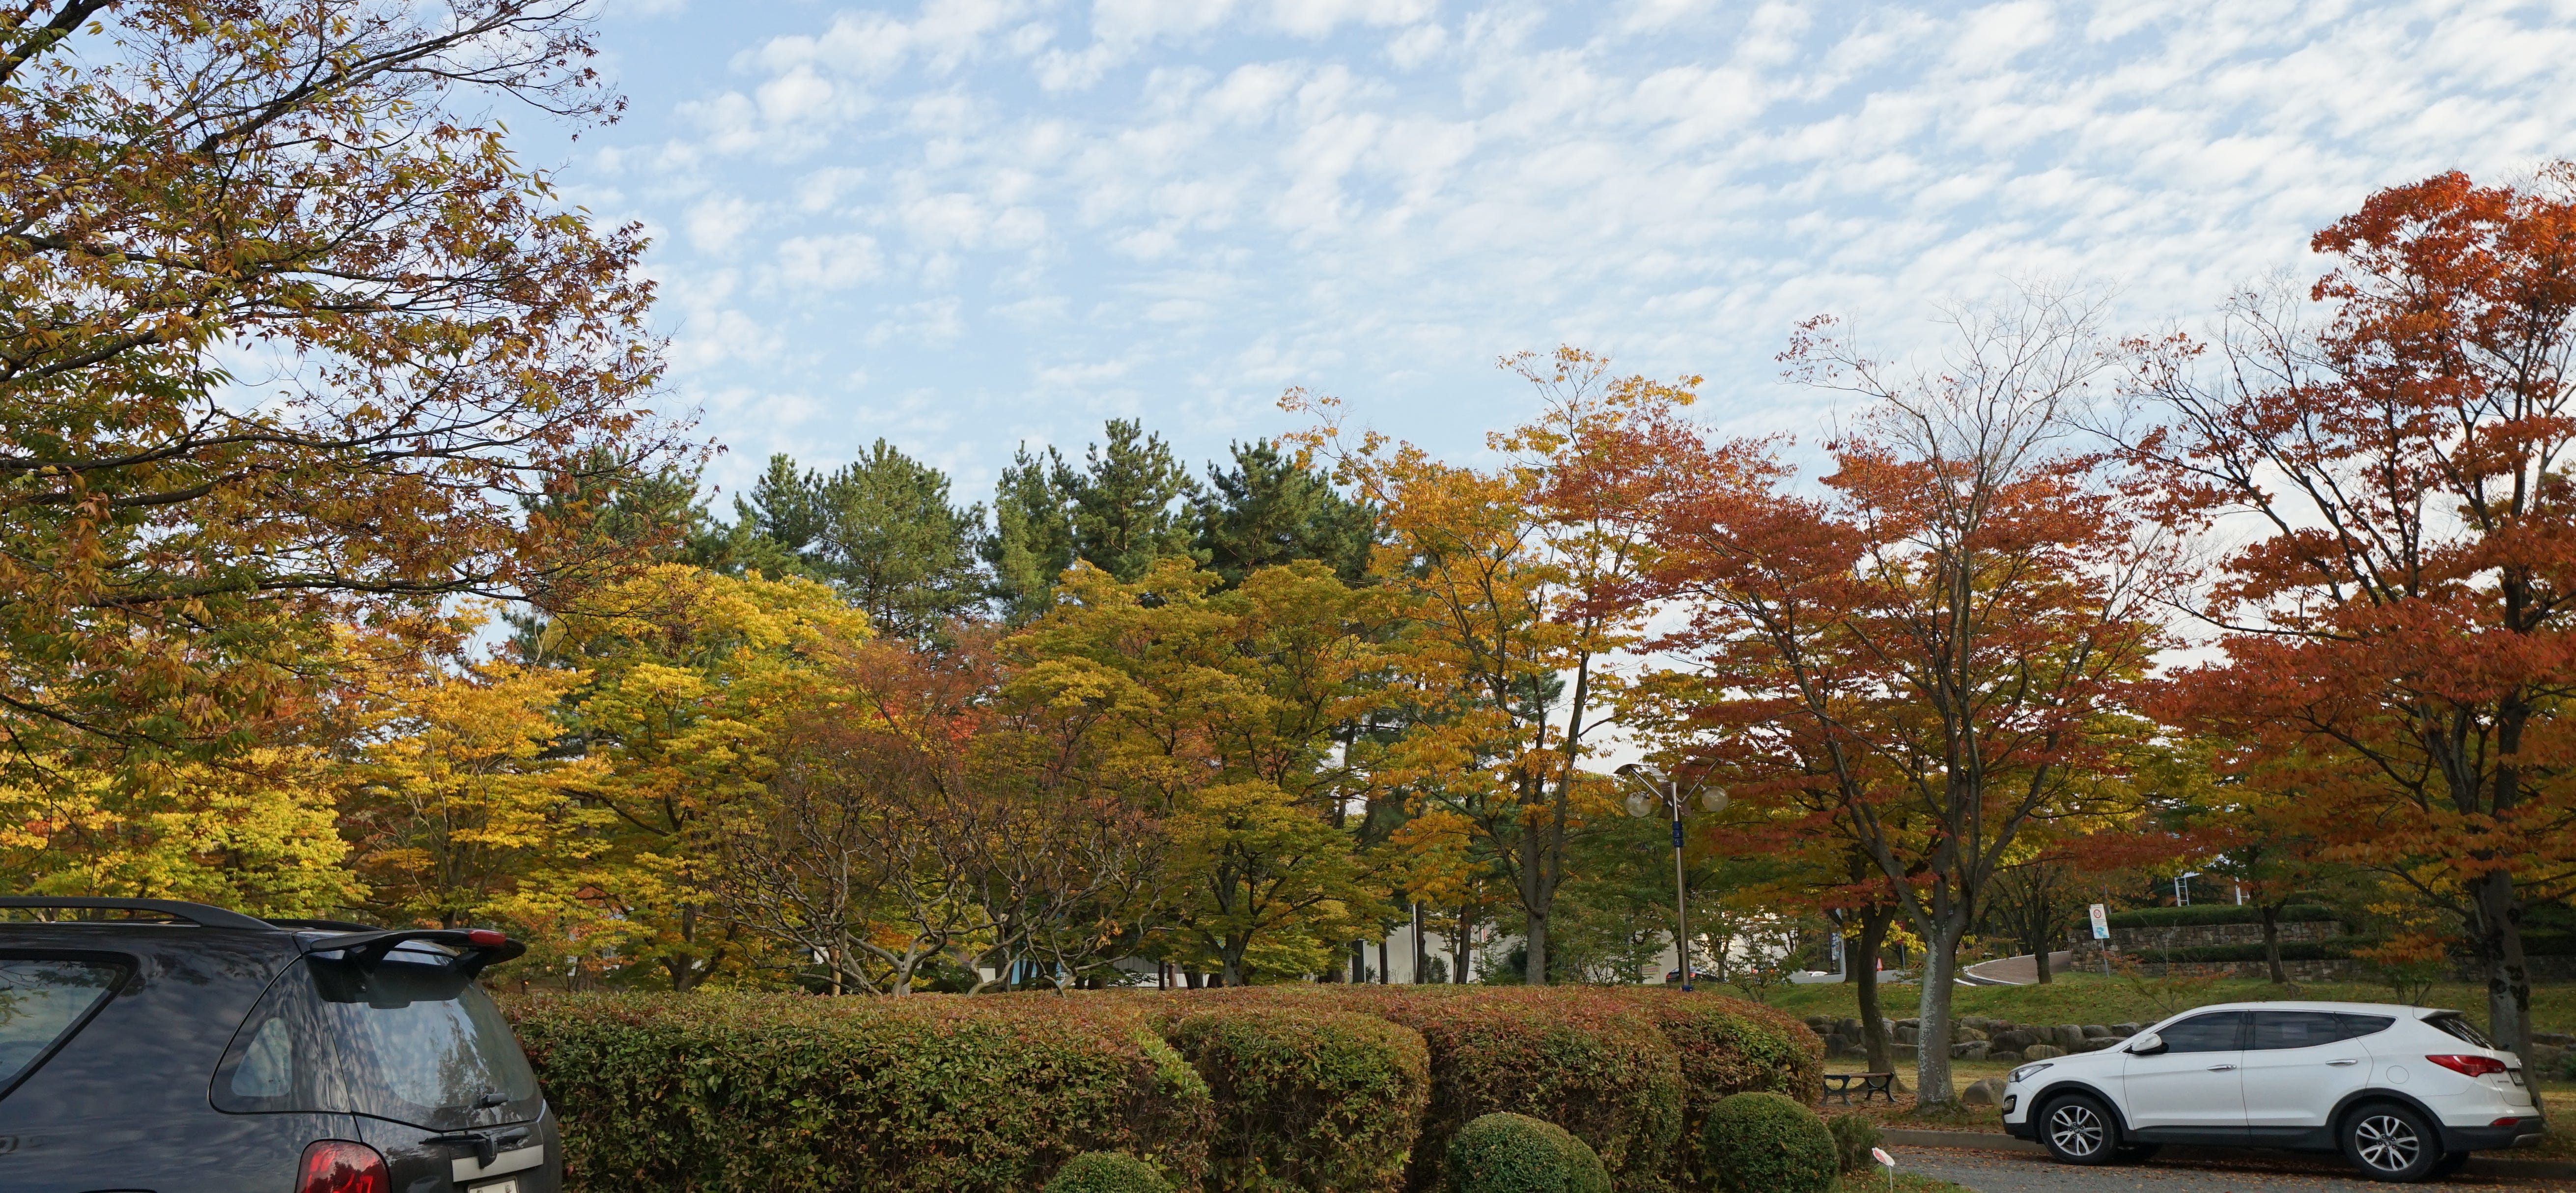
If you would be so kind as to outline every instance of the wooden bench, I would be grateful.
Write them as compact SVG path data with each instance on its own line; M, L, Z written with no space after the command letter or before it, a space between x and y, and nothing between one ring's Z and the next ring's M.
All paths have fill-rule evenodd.
M1894 1103L1893 1085L1897 1074L1893 1072L1828 1074L1822 1075L1827 1087L1826 1096L1839 1099L1843 1105L1851 1105L1850 1096L1856 1085L1861 1095L1862 1104L1868 1104L1872 1095L1884 1096L1890 1103Z

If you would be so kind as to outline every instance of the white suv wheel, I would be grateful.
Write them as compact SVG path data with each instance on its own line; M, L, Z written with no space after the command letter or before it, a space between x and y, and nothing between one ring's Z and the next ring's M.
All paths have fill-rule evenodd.
M2361 1108L2344 1121L2341 1143L2347 1158L2370 1178L2400 1182L2415 1182L2429 1177L2441 1158L2435 1126L2410 1108L2382 1103Z
M2045 1127L2050 1146L2065 1157L2081 1161L2094 1158L2109 1147L2110 1127L2102 1114L2088 1100L2066 1099L2052 1105L2047 1115Z

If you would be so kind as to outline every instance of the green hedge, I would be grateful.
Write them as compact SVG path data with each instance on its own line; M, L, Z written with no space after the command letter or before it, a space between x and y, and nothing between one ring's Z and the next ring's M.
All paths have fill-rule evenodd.
M2137 928L2253 924L2261 923L2260 908L2252 905L2219 904L2172 907L2143 908L2109 913L2108 926L2115 928ZM2338 921L2343 917L2332 908L2319 905L2290 905L2282 908L2277 922L2285 923ZM2079 928L2090 921L2079 921Z
M1209 1150L1209 1189L1372 1193L1399 1189L1429 1093L1429 1053L1419 1032L1375 1017L1327 1008L1209 1005L1210 1000L1191 999L1185 1013L1166 1022L1165 1035L1206 1081L1217 1107L1216 1133Z
M1064 1165L1043 1189L1041 1193L1176 1193L1174 1187L1149 1165L1134 1157L1121 1153L1094 1152L1078 1155Z
M1685 1086L1681 1165L1694 1187L1714 1180L1703 1146L1704 1125L1713 1109L1729 1095L1746 1092L1774 1092L1806 1105L1822 1101L1824 1046L1820 1038L1800 1020L1774 1008L1711 994L1650 987L1621 988L1620 992L1642 1005L1662 1035L1677 1048Z
M1470 1120L1503 1110L1559 1124L1594 1150L1622 1193L1701 1188L1699 1124L1726 1093L1760 1089L1812 1101L1821 1085L1821 1045L1804 1024L1774 1010L1717 996L1635 988L1299 986L1198 992L918 996L898 1000L726 994L536 997L505 1000L564 1124L572 1193L624 1193L628 1190L1036 1189L1080 1152L1139 1155L1181 1188L1233 1193L1339 1190L1430 1193L1445 1187L1449 1145Z
M1518 1113L1557 1124L1592 1147L1622 1193L1673 1188L1685 1160L1680 1144L1684 1091L1679 1053L1631 997L1588 987L1306 986L1341 1006L1402 1024L1421 1033L1431 1054L1431 1098L1413 1152L1405 1186L1414 1193L1432 1193L1445 1187L1449 1144L1468 1122L1495 1111Z
M590 1193L635 1191L946 1190L1022 1193L1038 1187L1079 1152L1118 1151L1140 1156L1182 1185L1199 1183L1215 1118L1207 1085L1135 1007L1112 1001L1033 996L870 999L701 992L689 995L532 997L507 1002L565 1133L568 1187Z
M2260 941L2224 944L2133 950L2129 955L2143 963L2204 963L2262 961L2266 956L2264 946ZM2283 960L2332 960L2350 958L2356 949L2369 947L2379 942L2371 937L2340 936L2317 941L2279 942L2280 955Z

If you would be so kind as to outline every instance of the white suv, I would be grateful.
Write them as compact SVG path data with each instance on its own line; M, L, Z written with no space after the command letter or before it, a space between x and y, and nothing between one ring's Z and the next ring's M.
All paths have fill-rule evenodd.
M2006 1131L2019 1138L2040 1140L2060 1162L2088 1165L2145 1158L2163 1143L2242 1145L2341 1152L2371 1178L2408 1182L2455 1172L2473 1151L2537 1144L2544 1120L2519 1058L2493 1044L2458 1012L2379 1004L2272 1002L2205 1006L2168 1019L2110 1048L2025 1064L2011 1073L2002 1098Z

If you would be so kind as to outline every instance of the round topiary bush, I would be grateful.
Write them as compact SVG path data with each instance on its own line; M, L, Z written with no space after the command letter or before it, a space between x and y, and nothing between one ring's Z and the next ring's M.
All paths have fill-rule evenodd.
M1876 1163L1870 1152L1882 1141L1882 1133L1875 1123L1864 1115L1846 1114L1828 1121L1828 1130L1838 1149L1840 1171L1847 1175L1871 1169Z
M1840 1158L1836 1140L1819 1116L1793 1099L1770 1093L1748 1092L1727 1097L1712 1111L1703 1132L1703 1152L1718 1188L1729 1193L1826 1193L1836 1182Z
M1145 1162L1124 1153L1092 1152L1078 1155L1066 1163L1044 1187L1043 1193L1174 1193L1174 1187Z
M1611 1183L1606 1168L1588 1145L1557 1125L1519 1114L1498 1111L1473 1119L1455 1136L1448 1151L1448 1176L1452 1193L1610 1193Z

